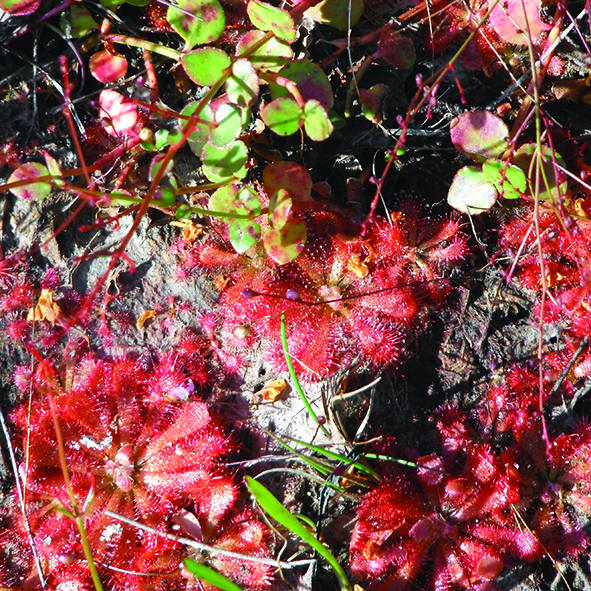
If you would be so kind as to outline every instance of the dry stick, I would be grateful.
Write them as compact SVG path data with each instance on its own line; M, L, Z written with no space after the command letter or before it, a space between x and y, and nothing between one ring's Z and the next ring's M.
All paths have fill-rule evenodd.
M313 560L304 560L287 562L244 554L222 549L180 536L157 530L151 527L111 511L107 510L105 514L110 517L123 523L164 538L170 540L177 542L195 549L201 552L205 552L258 563L273 567L284 568L293 568L308 565L314 562Z

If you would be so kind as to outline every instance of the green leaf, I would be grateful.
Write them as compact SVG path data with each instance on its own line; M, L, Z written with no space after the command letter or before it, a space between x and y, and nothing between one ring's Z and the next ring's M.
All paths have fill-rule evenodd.
M229 239L234 249L238 254L242 254L246 252L251 248L257 244L261 236L261 228L257 221L238 219L231 222L229 230Z
M233 177L240 179L245 177L247 173L245 165L248 159L248 149L242 141L238 140L222 148L217 147L211 144L207 144L203 149L201 156L203 164L203 172L210 181L215 182L222 182Z
M263 31L272 31L276 37L292 44L297 39L297 31L293 19L290 14L286 11L259 0L250 0L247 6L247 13L253 24L259 29Z
M187 570L196 577L224 591L242 591L240 587L220 573L190 558L184 558L184 565Z
M252 105L258 96L259 92L259 80L255 68L249 60L242 58L238 58L232 66L232 76L226 81L226 90L229 100L240 107L245 108Z
M298 131L302 123L303 111L295 100L286 97L277 99L266 105L261 110L261 116L266 125L273 131L279 135L285 136L294 134Z
M209 208L214 211L229 213L234 213L256 217L261 214L261 204L256 191L250 187L241 185L237 183L230 183L217 189L210 198L209 203Z
M98 28L97 24L94 20L89 10L83 6L74 5L70 7L70 19L72 26L72 38L79 38L84 36L94 29ZM65 31L66 29L64 14L61 15L60 24L61 29Z
M290 45L284 41L274 37L257 49L248 55L248 58L255 68L260 71L277 72L287 64L293 57L293 51ZM242 36L236 49L236 56L239 57L250 50L252 46L260 42L265 35L262 30L253 29Z
M274 229L279 230L285 226L285 225L291 217L291 213L293 202L288 192L284 189L279 189L271 198L269 204L269 222Z
M543 201L548 200L558 201L568 192L568 182L561 179L557 180L554 162L563 168L567 167L561 155L555 152L548 146L542 146L541 154L538 154L536 145L532 143L523 145L516 152L512 160L512 164L516 165L526 174L528 181L528 190L531 196L535 197L537 191L539 199Z
M472 215L480 214L492 208L497 198L497 191L495 187L486 177L480 168L472 166L462 167L456 174L449 189L447 200L449 204L460 212Z
M175 213L175 217L178 219L186 219L190 217L191 217L192 213L190 206L189 206L185 204L181 204L177 209Z
M221 148L229 144L238 138L242 130L243 124L243 116L240 108L230 103L219 105L215 113L215 121L216 125L210 135L210 141L216 146Z
M364 4L363 0L324 0L306 11L305 15L318 22L328 24L342 31L346 31L352 26L356 25L364 12Z
M36 182L37 178L50 175L49 171L47 167L40 163L34 162L30 162L22 165L15 169L8 179L8 183L19 181L29 181L28 184L10 189L15 196L28 200L42 200L50 195L52 188L51 183L45 182Z
M226 22L224 12L218 0L177 0L176 4L178 8L170 6L167 11L167 19L172 27L182 36L186 44L186 49L190 49L197 45L215 42L224 31Z
M500 196L506 199L517 199L527 191L527 180L524 172L518 167L502 161L490 159L483 163L482 169L484 177L496 187Z
M0 0L0 8L13 16L25 16L34 13L39 7L41 3L41 0Z
M287 264L296 258L304 249L307 237L307 232L305 224L299 220L289 219L282 228L276 229L271 227L267 229L263 237L263 244L268 255L280 265Z
M334 128L325 108L316 100L308 100L304 107L304 129L309 138L314 141L324 141L330 136Z
M275 498L271 492L260 483L251 477L247 476L245 478L247 486L263 510L279 523L295 534L308 544L322 556L326 559L340 581L341 587L344 591L350 591L351 587L344 571L336 559L327 547L318 540L295 516Z
M224 72L231 64L230 58L223 50L213 47L203 47L184 55L181 62L187 74L191 80L197 84L204 86L211 86L222 76Z
M208 140L212 131L215 126L215 114L209 105L205 105L200 114L197 122L187 142L190 148L195 154L199 156ZM168 143L173 146L180 141L182 136L181 133L186 123L186 119L182 119L176 129L168 134ZM181 114L186 117L191 116L197 107L197 103L194 102L189 104L182 110Z

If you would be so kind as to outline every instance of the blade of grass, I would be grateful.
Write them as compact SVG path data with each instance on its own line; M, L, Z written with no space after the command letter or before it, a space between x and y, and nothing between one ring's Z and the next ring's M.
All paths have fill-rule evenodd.
M342 591L351 591L351 586L344 571L334 556L327 547L323 544L285 507L276 499L270 491L252 477L246 476L246 483L250 491L256 499L262 509L278 522L311 546L316 552L325 558L335 573L339 580Z
M214 570L187 557L184 561L185 568L196 577L215 587L224 591L243 591L240 587L226 577Z

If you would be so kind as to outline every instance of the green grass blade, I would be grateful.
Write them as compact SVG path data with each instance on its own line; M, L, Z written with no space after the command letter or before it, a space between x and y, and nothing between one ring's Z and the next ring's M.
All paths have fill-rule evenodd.
M251 477L247 476L246 483L249 489L263 510L267 512L272 518L299 537L326 559L338 578L343 591L351 591L351 587L344 571L328 548L321 543L309 530L260 483Z
M230 580L218 572L196 561L186 557L184 564L187 570L196 577L224 591L243 591L240 587Z

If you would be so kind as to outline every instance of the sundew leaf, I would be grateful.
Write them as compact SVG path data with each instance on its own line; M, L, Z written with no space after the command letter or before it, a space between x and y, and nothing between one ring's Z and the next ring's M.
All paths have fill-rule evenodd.
M242 130L243 124L243 119L241 109L235 105L227 103L219 106L215 113L215 126L212 130L209 138L212 143L218 147L223 147L229 144L238 138Z
M226 81L226 92L230 101L243 108L251 106L255 101L259 93L259 80L255 69L252 63L248 60L243 58L238 58L232 66L232 76Z
M263 184L267 194L271 197L277 193L282 188L288 192L294 202L299 203L313 201L311 194L313 184L311 176L304 167L294 162L286 161L279 161L271 164L266 167L263 172Z
M524 172L518 167L502 161L490 159L483 163L482 170L485 179L495 185L500 196L506 199L517 199L527 191L527 180Z
M266 125L273 131L279 135L286 136L296 133L300 127L303 121L303 112L301 108L295 100L287 97L275 99L261 109L261 116Z
M450 126L450 134L451 140L457 150L477 161L481 162L489 158L499 158L507 148L507 139L509 131L507 126L500 117L486 110L477 110L461 114L452 120Z
M269 204L269 222L274 229L279 230L284 227L290 218L293 204L293 202L288 192L284 189L279 189L271 198Z
M294 515L275 498L272 493L256 480L252 477L246 476L245 480L248 488L264 511L268 513L272 518L302 539L327 560L339 580L341 587L344 591L350 591L351 587L344 571L336 559L327 547L323 544L302 524L298 518Z
M187 570L196 577L215 587L224 591L242 591L240 587L220 573L190 558L186 558L184 561L184 565Z
M316 64L307 59L300 59L290 63L279 71L280 76L296 83L297 88L301 95L304 101L316 100L327 110L331 108L334 102L334 98L331 85L326 75L320 67ZM279 98L287 96L291 96L288 90L283 86L276 84L271 84L271 89L273 98Z
M268 255L280 265L286 264L298 257L304 249L307 237L307 232L305 224L299 220L289 219L282 228L276 229L271 227L267 229L263 236L263 244Z
M247 13L254 26L263 31L272 31L276 37L292 44L297 39L297 33L294 21L290 14L285 10L275 7L270 4L256 0L250 0L247 6Z
M330 25L342 31L347 31L349 27L357 24L364 11L364 4L363 0L324 0L306 11L305 15L317 22Z
M221 49L213 47L203 47L184 55L181 62L187 74L191 80L197 84L207 87L213 85L223 74L225 69L231 66L231 62L230 57Z
M217 147L211 144L206 144L201 155L201 159L203 163L203 172L210 181L215 182L222 182L228 179L235 178L240 179L245 177L247 173L246 168L246 163L248 159L248 150L244 142L238 140L222 148Z
M249 54L249 60L257 70L271 72L277 72L287 64L293 57L293 51L290 45L286 42L274 37L265 43L251 54ZM252 46L260 41L265 35L264 31L253 29L241 37L236 49L236 56L239 57L250 50Z
M246 252L251 248L257 244L261 236L261 228L259 224L253 220L248 220L238 219L231 222L229 230L229 238L233 248L238 254L242 254Z
M324 107L317 100L310 100L305 103L304 110L304 129L309 138L314 141L324 141L330 136L334 128L332 123Z
M449 189L447 200L449 205L461 212L471 215L477 215L489 210L495 204L497 197L497 190L493 184L485 176L480 168L473 166L462 167L456 174Z
M53 186L47 182L35 182L39 177L48 176L50 173L47 167L40 163L34 162L28 162L15 169L8 179L8 183L20 181L32 181L28 184L10 189L15 196L28 200L42 200L49 196Z
M224 31L226 22L224 12L218 0L177 0L176 7L170 6L167 11L167 19L170 24L183 38L186 44L186 49L191 49L197 45L212 43L216 41Z

